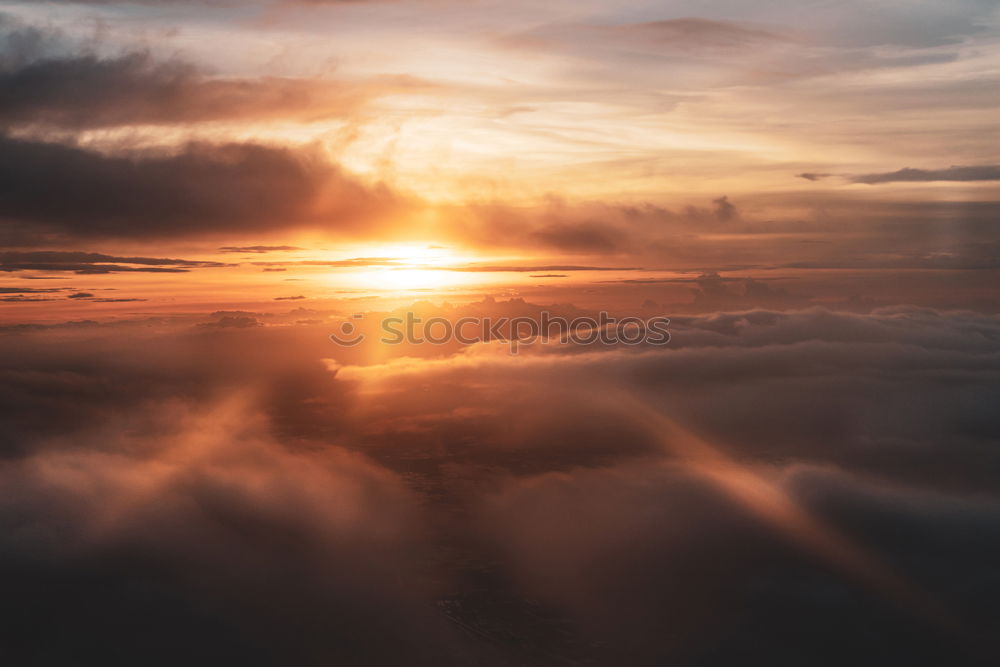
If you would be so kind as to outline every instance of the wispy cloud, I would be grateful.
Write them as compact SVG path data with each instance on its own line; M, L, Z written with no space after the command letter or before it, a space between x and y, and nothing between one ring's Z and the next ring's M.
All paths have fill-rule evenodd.
M905 168L891 172L875 173L851 176L851 180L857 183L872 184L899 182L922 182L945 181L967 182L1000 180L1000 165L982 165L980 166L953 166L941 169L931 169Z
M166 273L183 273L195 268L220 268L234 265L211 261L159 258L118 256L78 251L0 251L0 272L29 271L71 272L81 274L101 274L125 272Z

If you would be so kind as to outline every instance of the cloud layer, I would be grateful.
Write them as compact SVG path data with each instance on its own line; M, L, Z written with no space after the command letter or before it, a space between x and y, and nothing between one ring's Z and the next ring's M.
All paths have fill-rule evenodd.
M994 316L889 308L866 316L823 311L722 313L674 320L671 347L639 350L525 346L516 358L488 344L432 360L401 358L365 363L369 351L332 348L321 325L204 328L182 322L89 324L5 333L0 388L5 398L1 520L6 527L0 549L8 591L32 604L5 621L15 656L39 656L44 624L50 655L94 661L145 656L150 641L171 640L151 664L168 664L182 651L258 664L396 663L546 664L554 658L605 664L727 664L748 653L775 664L814 660L872 665L894 662L975 664L991 650L986 640L998 613L990 573L1000 546L994 479L999 326ZM123 623L137 631L111 639L102 628ZM831 544L816 550L818 533Z

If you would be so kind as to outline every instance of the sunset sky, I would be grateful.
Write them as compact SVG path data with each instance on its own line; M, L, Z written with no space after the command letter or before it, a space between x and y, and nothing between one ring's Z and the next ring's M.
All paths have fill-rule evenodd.
M4 266L13 279L53 277L79 293L115 289L157 311L166 302L216 302L280 296L333 299L338 288L378 293L407 287L481 291L483 284L539 290L529 281L491 272L395 274L360 266L359 258L388 258L401 272L422 264L429 245L438 270L467 266L576 265L666 271L784 279L806 301L844 300L855 294L939 305L983 305L996 268L997 105L1000 101L1000 36L995 2L468 2L387 0L368 2L4 2L1 96ZM95 274L79 257L9 254L39 250L97 252L114 258L85 263L123 265L114 256L213 263L205 266L163 263L146 275ZM10 310L30 321L129 308L48 302ZM237 249L269 247L296 249L241 254ZM578 275L543 282L561 289ZM328 269L304 268L302 262L334 262Z
M141 665L676 665L680 667L998 664L1000 516L1000 5L994 0L57 0L0 1L0 559L0 651L26 667ZM671 318L669 345L531 341L517 355L495 341L389 345L375 339L380 322L409 313L446 320L541 316ZM329 339L346 325L367 337L355 348Z

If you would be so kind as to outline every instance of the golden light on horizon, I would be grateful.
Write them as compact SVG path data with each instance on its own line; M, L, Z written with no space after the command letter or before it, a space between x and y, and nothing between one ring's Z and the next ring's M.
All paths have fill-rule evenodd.
M467 279L465 274L434 268L399 268L387 267L364 272L364 276L359 276L368 287L382 291L398 291L436 289L460 285Z
M473 280L471 274L449 269L473 261L471 256L460 254L451 248L435 244L389 244L372 246L355 249L359 256L359 268L345 272L339 271L330 274L328 280L342 286L385 292L402 292L410 290L442 289L470 284Z

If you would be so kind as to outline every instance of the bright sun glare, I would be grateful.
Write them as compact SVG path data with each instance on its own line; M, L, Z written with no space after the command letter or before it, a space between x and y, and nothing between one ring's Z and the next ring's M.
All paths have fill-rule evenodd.
M362 255L385 264L366 266L351 273L350 281L355 287L384 291L396 291L439 289L467 283L468 275L448 268L468 262L470 258L459 256L450 248L434 245L383 245L363 249Z

